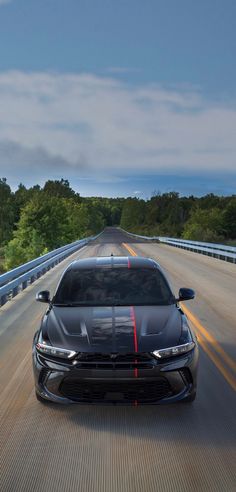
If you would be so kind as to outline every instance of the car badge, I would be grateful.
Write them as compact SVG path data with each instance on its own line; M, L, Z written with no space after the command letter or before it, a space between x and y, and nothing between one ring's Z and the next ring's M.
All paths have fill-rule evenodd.
M118 354L111 354L110 356L112 360L115 360L117 358Z

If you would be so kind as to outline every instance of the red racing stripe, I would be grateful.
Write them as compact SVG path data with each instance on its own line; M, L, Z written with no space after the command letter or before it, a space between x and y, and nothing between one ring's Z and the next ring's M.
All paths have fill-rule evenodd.
M138 348L137 333L136 321L135 316L134 308L135 307L131 306L131 318L133 323L134 337L134 350L137 354L138 351Z
M138 350L138 347L137 332L136 322L135 315L134 307L132 305L131 308L131 318L133 323L134 337L134 350L137 354ZM134 370L134 375L136 379L138 376L138 369L137 366ZM138 404L137 400L135 400L134 403L135 406L139 405ZM137 363L137 360L135 360L135 363Z

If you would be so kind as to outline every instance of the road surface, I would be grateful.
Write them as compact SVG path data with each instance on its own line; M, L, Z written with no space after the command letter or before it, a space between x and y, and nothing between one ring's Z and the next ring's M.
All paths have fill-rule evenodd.
M109 228L99 238L65 260L0 309L0 490L23 492L93 491L109 492L210 491L236 491L236 391L235 365L236 335L236 266L225 262L161 244L142 242L126 235L117 229ZM75 258L111 255L141 255L151 257L158 261L167 274L177 295L178 287L193 287L196 291L196 300L184 303L190 316L200 342L200 362L198 395L195 403L160 406L127 407L42 405L35 399L31 360L31 347L33 335L37 328L45 306L34 301L35 293L39 290L48 289L53 291L65 267Z

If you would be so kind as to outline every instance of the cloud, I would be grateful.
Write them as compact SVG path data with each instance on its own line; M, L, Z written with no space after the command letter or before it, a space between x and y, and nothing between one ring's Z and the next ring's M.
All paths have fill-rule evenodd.
M0 73L0 174L8 176L10 169L17 175L30 171L31 175L38 176L40 168L53 176L64 171L64 176L73 176L86 171L92 175L117 176L144 174L192 173L217 172L235 172L236 152L235 130L236 124L236 109L234 100L231 104L206 101L200 91L189 87L167 88L152 84L133 86L117 80L113 77L100 77L90 74L26 73L18 71Z
M3 169L7 172L8 176L10 171L11 176L21 173L27 173L30 171L39 176L48 172L48 170L55 173L61 173L72 170L72 172L74 168L84 170L84 158L79 158L75 164L58 155L50 153L42 146L31 148L9 140L4 140L0 142L0 162L1 164L0 169Z
M0 6L4 4L10 3L13 1L11 0L0 0Z

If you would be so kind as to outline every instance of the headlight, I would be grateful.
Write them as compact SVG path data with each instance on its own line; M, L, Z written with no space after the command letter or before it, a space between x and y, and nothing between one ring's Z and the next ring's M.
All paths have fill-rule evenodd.
M180 345L164 349L157 350L152 352L152 353L155 357L159 359L162 358L166 358L171 357L176 355L180 355L182 354L190 351L195 347L195 343L192 341L181 345Z
M69 350L51 346L44 343L38 342L36 345L36 349L40 352L46 354L56 357L68 359L71 359L76 353L75 351Z

